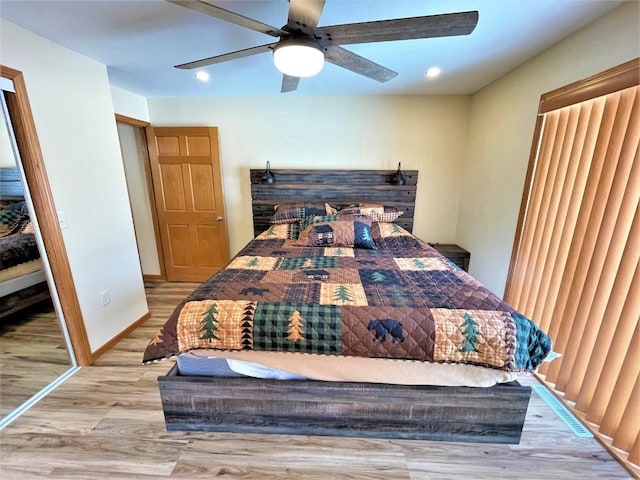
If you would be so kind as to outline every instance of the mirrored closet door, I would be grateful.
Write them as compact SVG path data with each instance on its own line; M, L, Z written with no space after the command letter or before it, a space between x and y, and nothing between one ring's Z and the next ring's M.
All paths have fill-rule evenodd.
M29 189L25 179L6 100L11 94L11 82L4 79L2 85L0 103L2 110L0 118L0 429L41 397L77 368L49 267L46 253L31 200Z

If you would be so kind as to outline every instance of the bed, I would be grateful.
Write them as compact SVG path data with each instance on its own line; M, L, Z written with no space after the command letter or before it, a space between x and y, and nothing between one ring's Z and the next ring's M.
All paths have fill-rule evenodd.
M143 363L177 356L177 363L158 380L167 429L263 433L302 434L506 443L519 443L531 389L514 380L518 372L534 370L549 354L552 344L545 333L412 233L418 171L406 171L404 185L390 184L393 171L307 170L274 170L276 183L261 183L262 171L250 170L255 237L229 264L184 299L145 349Z
M0 319L44 300L50 298L48 286L30 218L25 202L22 182L16 168L0 168Z

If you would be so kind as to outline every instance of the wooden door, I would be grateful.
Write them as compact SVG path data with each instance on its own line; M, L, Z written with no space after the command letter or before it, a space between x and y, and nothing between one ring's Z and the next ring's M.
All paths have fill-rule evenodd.
M204 281L228 262L228 246L222 187L217 127L146 127L150 158L152 179L167 281Z

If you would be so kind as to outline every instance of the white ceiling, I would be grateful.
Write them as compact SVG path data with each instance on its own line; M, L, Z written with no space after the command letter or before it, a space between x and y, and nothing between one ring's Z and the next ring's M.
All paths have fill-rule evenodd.
M281 75L274 66L269 52L206 67L212 78L206 84L194 79L194 70L177 70L173 65L272 42L272 37L160 0L47 0L0 0L0 17L107 65L111 84L149 98L245 95L280 95ZM479 10L479 22L474 32L468 36L350 45L345 48L400 73L393 81L383 84L327 63L321 73L315 77L301 80L297 91L284 95L429 94L471 94L575 31L587 25L623 2L612 0L327 0L318 26L474 10ZM288 0L230 1L207 0L217 5L276 27L287 24ZM439 66L443 73L436 79L426 79L424 73L431 66Z

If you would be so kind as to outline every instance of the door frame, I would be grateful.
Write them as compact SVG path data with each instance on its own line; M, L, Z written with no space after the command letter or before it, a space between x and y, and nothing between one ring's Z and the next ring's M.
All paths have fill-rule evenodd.
M16 95L6 101L15 118L11 118L14 123L14 133L20 154L25 177L31 193L31 198L40 229L63 315L77 364L81 366L89 366L93 359L74 283L70 266L51 191L32 113L22 72L0 64L0 76L12 80Z
M151 125L149 122L130 117L116 113L115 116L116 122L123 123L135 127L140 135L140 144L143 155L143 160L147 192L149 199L157 254L159 262L160 271L160 275L143 275L143 280L165 280L167 279L164 261L164 254L161 242L154 189L152 180L149 151L146 136L145 128ZM135 231L135 222L134 224L134 233Z

